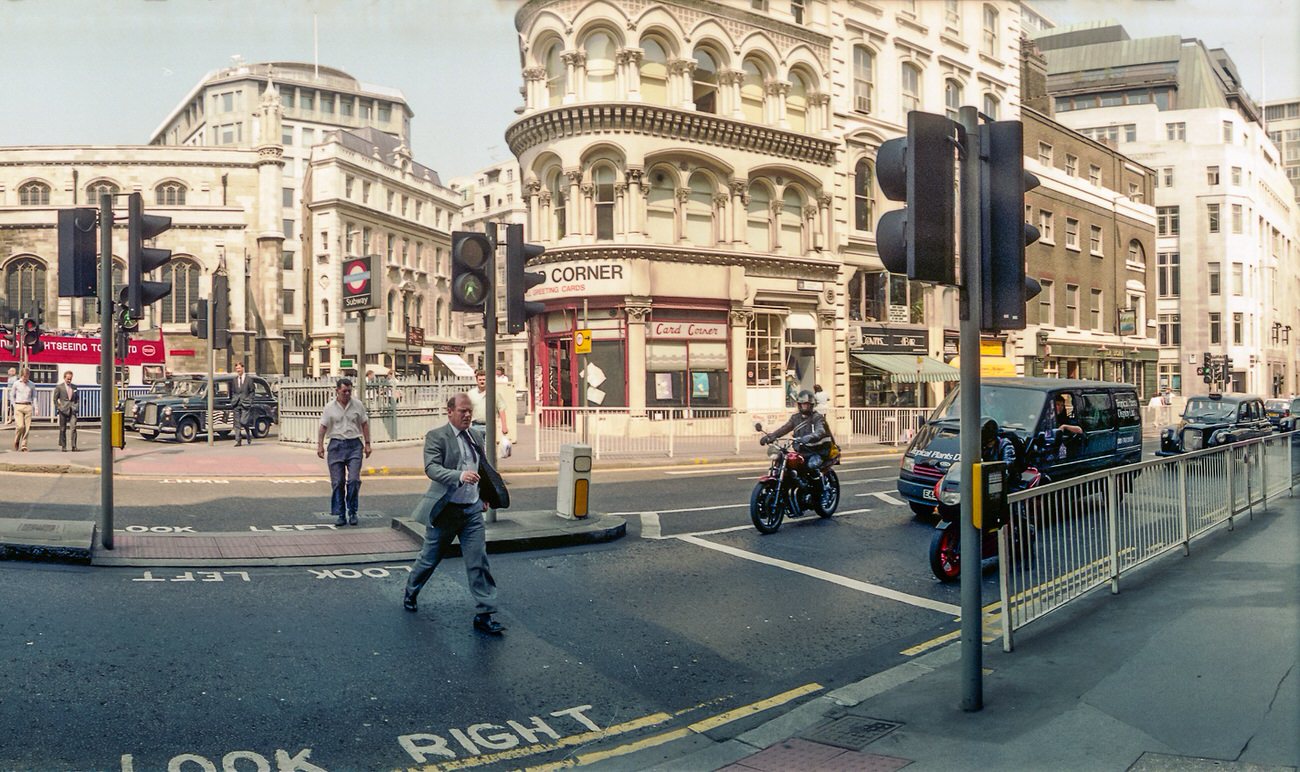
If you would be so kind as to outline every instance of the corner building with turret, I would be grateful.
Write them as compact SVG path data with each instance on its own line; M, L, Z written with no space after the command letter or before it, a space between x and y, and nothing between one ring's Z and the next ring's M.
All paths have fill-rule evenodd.
M905 133L906 112L977 104L1013 118L1018 87L1018 5L1010 2L966 3L705 0L529 0L515 16L521 44L524 105L506 137L520 164L529 240L548 249L532 268L547 278L527 296L547 307L531 328L534 397L537 405L627 408L631 416L707 415L716 410L785 411L791 392L820 384L838 409L850 405L851 343L898 344L911 361L942 358L945 325L955 331L955 293L929 293L883 271L873 235L884 202L875 184L874 154L882 142ZM573 351L574 332L590 328L593 346L586 362ZM905 372L896 388L918 388Z

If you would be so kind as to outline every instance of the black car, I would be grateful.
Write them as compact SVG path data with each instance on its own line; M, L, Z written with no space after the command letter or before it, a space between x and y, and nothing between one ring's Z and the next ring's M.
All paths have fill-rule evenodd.
M1264 404L1266 417L1275 430L1282 431L1283 422L1291 417L1293 413L1292 406L1294 400L1288 399L1267 399Z
M181 376L170 376L163 380L157 381L151 384L149 393L120 399L118 408L123 414L124 430L134 431L136 422L140 417L146 403L170 394L176 382L180 380L192 380L203 376L179 375Z
M1274 431L1266 415L1263 400L1255 396L1235 394L1231 395L1211 394L1189 399L1179 424L1162 429L1160 440L1161 448L1156 455L1169 455L1266 436Z
M144 403L135 421L136 431L146 439L153 440L162 435L172 435L181 442L190 442L207 432L207 378L173 381L170 394L160 396ZM272 425L278 421L278 403L265 379L255 375L252 377L253 395L251 422L254 437L266 437ZM212 429L221 437L231 436L234 430L234 412L231 407L231 391L235 376L231 373L214 377L214 396Z

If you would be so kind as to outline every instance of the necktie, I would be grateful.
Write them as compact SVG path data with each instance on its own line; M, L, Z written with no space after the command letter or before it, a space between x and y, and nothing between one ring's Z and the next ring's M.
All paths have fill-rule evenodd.
M461 431L460 433L466 444L469 449L469 460L477 467L477 449L473 440L466 431Z

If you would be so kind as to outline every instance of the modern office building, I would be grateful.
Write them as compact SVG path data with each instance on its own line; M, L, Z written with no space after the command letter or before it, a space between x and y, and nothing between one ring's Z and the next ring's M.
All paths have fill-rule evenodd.
M1286 100L1267 103L1264 108L1265 124L1269 138L1273 141L1282 157L1282 164L1286 175L1293 186L1296 202L1300 205L1300 99L1293 98Z

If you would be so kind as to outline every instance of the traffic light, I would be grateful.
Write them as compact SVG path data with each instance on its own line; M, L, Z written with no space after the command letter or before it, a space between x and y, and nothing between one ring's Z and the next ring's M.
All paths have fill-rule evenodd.
M525 301L525 295L529 289L545 281L545 273L525 270L528 261L543 254L545 250L541 245L523 243L523 224L507 224L506 275L507 334L515 334L524 331L527 319L544 311L544 305L539 302Z
M1210 352L1203 352L1203 367L1208 371L1212 371L1214 367L1214 359Z
M982 294L980 327L982 331L1023 330L1026 326L1025 304L1041 291L1038 280L1025 276L1025 247L1039 239L1038 229L1024 221L1024 193L1040 185L1036 176L1023 170L1023 124L1019 121L999 121L980 125L981 290Z
M139 330L139 317L133 314L129 306L128 299L128 287L122 287L119 292L119 296L114 319L115 325L118 330L129 333Z
M27 348L30 354L38 354L42 353L44 349L44 345L41 339L43 332L39 318L29 317L23 321L22 345Z
M58 210L58 276L60 297L93 297L98 293L96 235L97 210L93 208L74 208Z
M484 233L456 231L452 233L452 262L451 311L482 312L492 286L490 274L495 248L495 240Z
M0 325L0 348L10 352L11 355L16 355L19 347L19 337L17 328Z
M171 283L145 280L144 275L161 267L171 260L171 250L147 247L142 243L157 237L171 226L171 217L146 214L143 211L142 198L139 193L131 193L128 202L128 268L127 303L133 319L138 320L143 317L143 308L170 294L172 288Z
M908 114L907 137L891 139L882 144L877 154L877 177L882 191L889 200L906 202L903 209L887 212L880 218L877 229L878 251L886 269L893 273L905 274L912 280L955 285L955 139L956 123L943 116L911 110Z
M230 340L229 321L229 302L228 277L223 273L214 274L212 282L213 326L212 332L213 344L214 349L228 349Z
M209 337L208 320L208 300L204 299L200 299L195 302L190 304L189 310L190 324L190 332L192 336L205 340Z

